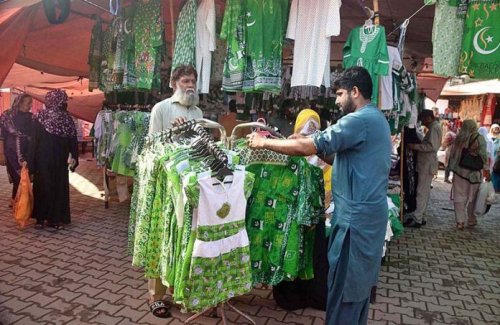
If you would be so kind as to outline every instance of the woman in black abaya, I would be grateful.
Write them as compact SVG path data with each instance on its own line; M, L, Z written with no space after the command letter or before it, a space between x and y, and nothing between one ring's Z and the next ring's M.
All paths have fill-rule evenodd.
M30 170L34 175L33 183L34 199L34 209L33 216L37 219L36 228L42 229L46 221L48 226L58 229L62 228L71 221L70 215L69 192L68 159L71 153L70 167L73 172L78 164L77 135L76 128L73 120L67 111L67 103L68 97L63 90L55 90L48 93L45 98L45 104L46 108L39 113L35 121L34 129L32 157L30 161Z

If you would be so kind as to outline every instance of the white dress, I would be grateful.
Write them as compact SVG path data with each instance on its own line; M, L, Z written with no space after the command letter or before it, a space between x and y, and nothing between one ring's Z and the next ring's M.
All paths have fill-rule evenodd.
M294 48L293 69L291 81L291 86L314 86L319 87L323 83L327 88L330 87L330 37L340 35L340 14L341 0L293 0L290 11L286 37L295 40Z
M216 50L216 30L215 26L216 18L214 0L202 0L199 5L197 10L196 27L196 67L198 75L197 90L198 88L199 93L209 93L210 77L212 56L212 52Z
M403 64L398 50L396 47L388 46L389 62L389 75L381 77L381 106L380 106L382 110L391 110L395 108L394 101L393 78L393 69L399 70Z

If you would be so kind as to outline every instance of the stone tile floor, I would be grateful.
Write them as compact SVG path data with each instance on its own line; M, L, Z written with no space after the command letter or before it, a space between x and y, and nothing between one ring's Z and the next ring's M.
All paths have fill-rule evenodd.
M35 230L32 225L20 231L15 224L8 206L10 191L5 168L0 168L0 282L0 324L181 324L188 316L174 309L172 319L162 320L154 317L148 312L145 280L141 272L131 266L131 260L126 253L126 243L128 216L128 204L111 201L109 209L105 209L101 196L102 175L88 155L81 163L77 173L70 175L71 189L72 225L65 230ZM434 184L429 211L428 224L420 229L407 229L404 235L391 243L386 261L381 271L376 303L371 306L369 324L455 324L459 325L500 324L500 205L494 206L487 216L481 218L476 228L459 231L454 228L452 205L449 199L450 185L442 182L442 175ZM288 312L276 307L270 291L262 288L235 300L235 305L252 316L258 325L285 324L324 324L324 313L310 309ZM220 318L205 317L199 318L198 324L221 324ZM233 312L228 312L228 319L237 324L243 324L245 320Z

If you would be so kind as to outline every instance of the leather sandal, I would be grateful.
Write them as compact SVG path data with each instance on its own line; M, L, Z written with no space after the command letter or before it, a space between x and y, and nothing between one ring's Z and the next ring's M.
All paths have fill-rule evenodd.
M458 222L457 225L457 229L462 230L464 229L464 223L462 222Z
M149 304L150 310L154 316L158 317L159 318L167 318L171 317L171 313L170 313L169 308L162 300L158 300Z

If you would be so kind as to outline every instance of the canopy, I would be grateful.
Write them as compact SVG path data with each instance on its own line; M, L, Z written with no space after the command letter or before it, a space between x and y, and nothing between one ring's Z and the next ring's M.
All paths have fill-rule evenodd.
M43 85L33 86L33 78L26 69L22 74L15 72L16 76L6 78L15 63L31 68L33 74L37 76L41 73L72 77L72 81L88 76L88 66L87 62L91 31L97 14L105 23L109 23L113 17L110 13L90 5L83 1L71 1L71 14L63 24L51 25L47 20L40 0L8 0L0 3L0 37L2 46L0 46L0 87L7 87L6 82L11 86L29 89L48 89L64 85L47 81ZM405 51L407 58L419 62L425 57L431 55L432 49L431 38L432 22L434 15L434 7L426 7L412 18L406 34ZM367 17L361 6L372 7L372 1L356 0L344 0L341 9L341 36L332 38L332 62L342 62L342 47L351 29L358 25L362 25ZM379 0L380 6L380 21L389 33L421 7L422 1ZM176 21L180 8L186 1L176 0L163 0L163 14L166 26L165 35L170 53L174 30L172 21ZM79 117L96 115L92 113L84 113L83 110L97 111L102 105L95 106L98 101L82 100L80 106L72 108L72 112ZM219 24L223 15L225 0L216 0L217 15ZM102 8L109 8L109 0L90 0ZM284 52L292 53L291 44ZM124 1L121 5L128 5L132 0ZM82 86L87 81L83 80Z
M491 93L496 94L500 94L500 79L495 79L491 80L474 82L458 85L450 86L449 84L445 86L440 96L460 96L479 95Z

